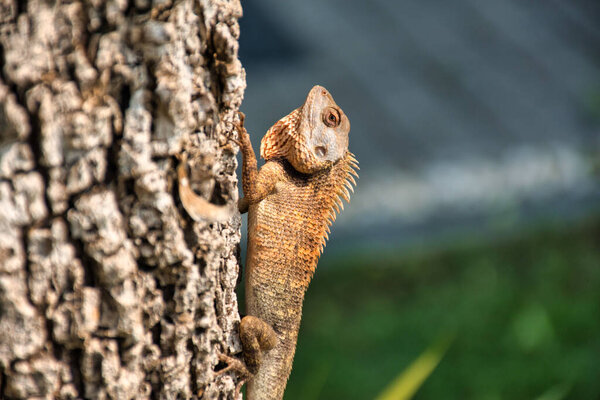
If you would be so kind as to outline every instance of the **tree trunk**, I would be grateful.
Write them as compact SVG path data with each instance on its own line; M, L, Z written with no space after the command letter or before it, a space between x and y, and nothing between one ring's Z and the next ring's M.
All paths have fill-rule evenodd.
M1 0L0 13L0 398L232 398L235 382L230 375L215 376L218 353L238 352L236 286L240 235L239 214L224 223L193 223L181 206L177 192L175 155L187 150L192 166L192 180L204 180L202 193L215 204L234 204L237 200L236 149L228 144L228 135L245 90L245 76L237 55L241 7L238 0L74 0Z

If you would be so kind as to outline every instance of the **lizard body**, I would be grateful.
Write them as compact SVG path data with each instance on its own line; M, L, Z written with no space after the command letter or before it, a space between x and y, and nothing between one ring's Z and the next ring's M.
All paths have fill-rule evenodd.
M260 171L256 172L256 161L247 132L242 131L241 138L243 158L243 186L245 198L240 201L241 211L248 205L248 246L245 277L247 317L243 319L240 327L246 365L259 365L247 385L248 400L269 399L281 399L291 370L301 318L304 296L328 237L329 227L342 206L340 196L349 201L348 187L352 190L354 167L358 164L348 149L349 121L327 90L317 85L310 92L303 106L277 122L267 133L261 143L261 156L267 161ZM245 319L256 317L271 327L277 338L275 346L267 351L248 350L254 335L254 323L245 326ZM258 334L264 337L270 336L261 330Z
M327 240L330 226L343 206L340 197L348 201L358 166L353 154L348 151L349 120L326 89L316 85L310 91L304 104L277 122L265 135L261 143L261 155L266 161L259 171L249 136L243 126L243 117L238 127L239 143L243 158L242 181L244 196L238 203L240 212L248 212L248 245L245 276L246 314L240 324L240 337L242 342L245 367L236 360L226 356L220 358L230 364L225 370L236 369L242 373L242 381L248 379L247 400L278 400L282 398L292 366L301 318L304 296ZM202 214L197 210L206 209L205 200L197 197L189 188L185 171L182 167L179 171L179 190L184 206L193 217Z

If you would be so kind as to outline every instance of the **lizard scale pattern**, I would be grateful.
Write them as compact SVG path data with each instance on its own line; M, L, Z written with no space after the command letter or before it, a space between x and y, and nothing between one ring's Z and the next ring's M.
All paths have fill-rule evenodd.
M348 150L349 121L327 90L320 86L314 86L303 105L279 121L267 132L261 144L261 154L267 163L258 171L248 134L241 128L240 137L243 160L243 185L245 198L239 202L242 213L248 207L248 221L249 237L245 276L247 317L243 319L240 328L246 364L253 375L248 382L248 400L282 399L292 365L300 323L304 296L328 237L330 226L343 206L340 198L348 200L355 181L357 161Z

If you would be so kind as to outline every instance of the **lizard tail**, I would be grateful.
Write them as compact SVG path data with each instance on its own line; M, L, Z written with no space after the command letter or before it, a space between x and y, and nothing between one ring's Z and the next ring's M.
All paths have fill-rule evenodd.
M234 207L226 205L221 206L213 204L194 193L189 184L189 179L187 175L185 162L182 161L178 166L177 170L178 180L179 196L184 207L189 216L195 221L207 220L217 222L224 222L230 219L234 215L235 211Z

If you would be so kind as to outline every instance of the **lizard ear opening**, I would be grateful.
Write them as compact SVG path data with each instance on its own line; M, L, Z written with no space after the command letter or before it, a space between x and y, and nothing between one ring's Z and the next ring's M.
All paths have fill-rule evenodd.
M269 129L261 141L260 152L261 157L265 160L268 160L279 157L286 158L288 155L290 147L292 147L301 109L296 109L285 117L281 119Z
M327 147L325 146L315 146L315 153L319 158L323 158L326 157L327 153Z

